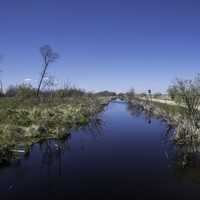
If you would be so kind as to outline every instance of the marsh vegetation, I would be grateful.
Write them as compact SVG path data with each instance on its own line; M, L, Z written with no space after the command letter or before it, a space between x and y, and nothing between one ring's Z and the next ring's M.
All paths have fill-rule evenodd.
M58 138L62 139L68 136L73 128L79 127L88 123L113 99L120 98L118 99L126 100L131 104L138 107L140 111L145 112L146 116L154 115L167 122L170 126L175 127L175 131L172 137L175 142L179 144L184 145L191 143L200 143L200 114L199 110L200 106L200 77L199 73L193 80L183 80L177 79L168 89L168 94L164 95L158 92L154 93L149 89L144 93L137 94L133 87L126 93L122 93L116 94L115 92L103 91L95 93L84 91L68 84L57 87L55 77L48 73L49 67L60 57L49 45L45 45L40 48L40 54L42 58L41 73L37 86L32 86L31 84L25 83L15 86L9 86L4 92L1 80L0 115L0 164L11 159L16 152L29 152L31 145L47 139ZM159 102L160 99L167 99L174 102L174 104Z
M30 146L34 143L45 139L54 138L60 138L67 137L71 129L86 124L100 112L111 99L111 97L106 97L93 94L89 94L80 90L71 89L55 91L50 95L41 93L40 99L30 95L35 92L30 88L25 88L28 86L20 86L15 88L16 96L10 97L4 97L0 99L0 144L1 148L0 151L9 155L7 152L14 149L18 149L19 146L23 146L24 151L28 151ZM2 162L5 160L6 156L0 156Z
M9 86L5 91L1 91L0 104L0 164L8 161L13 157L14 159L17 152L21 152L28 153L32 144L48 139L57 138L61 139L68 136L73 128L79 127L88 123L91 119L96 117L99 112L109 103L115 94L107 91L95 93L85 91L65 83L64 86L56 87L55 78L48 74L49 65L53 63L58 58L58 54L54 52L48 44L40 48L40 52L42 57L42 67L41 74L37 88L28 83L24 83L16 86Z
M134 94L130 95L130 91L126 96L127 100L132 104L138 105L146 112L151 115L156 116L167 122L171 126L175 127L175 131L173 135L174 141L179 144L184 145L195 143L200 143L200 73L192 80L182 80L178 79L169 87L168 91L168 95L154 94L152 95L149 91L145 94ZM164 98L161 97L164 96Z
M105 196L111 199L123 198L125 196L140 199L145 199L159 197L163 199L169 199L175 195L180 199L188 198L199 193L199 186L197 185L200 181L199 176L199 161L198 154L191 150L195 150L194 146L190 145L178 146L173 143L169 136L173 133L173 129L170 130L166 123L152 116L146 115L137 107L122 101L117 100L109 104L106 110L99 115L99 120L92 120L89 126L85 126L79 129L73 130L69 136L63 140L53 139L48 140L32 145L31 153L24 157L22 155L20 160L13 161L12 165L0 168L1 177L0 188L5 199L20 198L27 198L32 194L38 194L44 198L53 199L62 195L69 198L81 199L84 195L84 199L94 199L98 196L102 200ZM187 192L187 196L183 193L183 189ZM167 186L167 193L163 196L166 191ZM29 192L23 193L24 190ZM199 148L197 144L196 148Z

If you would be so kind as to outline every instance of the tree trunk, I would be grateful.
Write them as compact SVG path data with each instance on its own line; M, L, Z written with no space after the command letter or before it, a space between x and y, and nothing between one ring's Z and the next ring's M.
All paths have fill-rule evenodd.
M38 98L40 91L41 87L44 77L45 76L48 65L48 63L46 63L43 71L42 74L38 87L36 95Z

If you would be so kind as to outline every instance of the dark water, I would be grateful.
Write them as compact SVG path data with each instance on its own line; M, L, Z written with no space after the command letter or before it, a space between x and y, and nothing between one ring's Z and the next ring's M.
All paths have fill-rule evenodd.
M118 102L112 102L105 111L99 118L103 120L96 121L87 127L78 131L74 131L68 139L64 141L49 141L42 144L38 144L34 145L30 155L26 157L22 157L20 161L16 162L9 166L0 168L0 197L2 200L9 199L78 199L152 199L196 199L200 198L200 162L197 154L188 154L186 150L179 149L170 143L166 125L158 119L151 119L137 111L134 107L130 107L126 103Z

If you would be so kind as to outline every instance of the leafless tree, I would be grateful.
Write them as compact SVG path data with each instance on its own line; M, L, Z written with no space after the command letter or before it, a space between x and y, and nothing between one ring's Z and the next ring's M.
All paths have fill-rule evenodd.
M178 103L186 108L186 113L188 118L191 119L191 120L197 128L199 128L199 124L198 124L200 117L200 110L199 112L200 104L200 74L198 74L195 78L194 80L181 80L177 79L175 83L168 89L168 94L171 96L173 96L173 99Z
M133 99L135 96L135 92L134 88L131 88L126 94L129 100L133 100Z
M0 82L0 93L2 96L3 92L3 82L1 77ZM1 54L0 57L0 62L2 60L3 56ZM0 74L3 72L0 68Z
M39 96L40 91L42 83L43 83L44 78L46 75L47 74L47 70L50 64L52 63L59 57L57 53L55 53L49 45L45 45L40 48L40 52L42 56L43 62L41 76L38 87L37 92L37 96Z
M57 85L57 81L56 81L54 76L50 75L49 75L45 77L43 81L43 84L42 89L45 90L49 91L53 91Z
M3 82L1 78L0 83L0 93L3 94ZM0 74L1 73L4 71L0 70Z

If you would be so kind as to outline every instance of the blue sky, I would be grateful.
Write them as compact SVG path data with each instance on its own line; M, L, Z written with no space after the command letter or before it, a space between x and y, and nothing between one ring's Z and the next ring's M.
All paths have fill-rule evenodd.
M137 91L144 91L150 88L155 92L160 91L164 92L168 86L176 77L185 78L193 78L200 70L200 1L196 0L79 0L0 0L0 54L4 57L0 63L0 68L4 71L1 75L5 85L21 83L25 79L32 79L33 84L36 84L41 70L41 57L39 53L39 47L45 44L51 45L54 50L60 54L60 58L50 67L49 74L54 75L60 83L66 81L91 91L96 91L108 89L119 92L128 90L130 87L134 87Z

